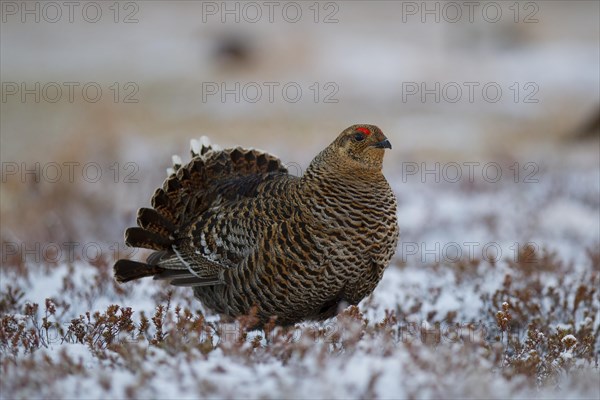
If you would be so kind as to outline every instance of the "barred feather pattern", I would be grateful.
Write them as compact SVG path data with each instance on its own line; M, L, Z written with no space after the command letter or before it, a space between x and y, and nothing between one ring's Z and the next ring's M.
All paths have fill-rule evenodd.
M392 147L378 127L371 125L354 125L343 131L336 140L316 157L302 177L290 176L279 159L262 151L242 148L215 150L207 144L193 146L192 159L187 165L174 164L174 172L154 194L151 208L142 208L138 213L138 227L126 230L127 245L157 250L146 261L146 271L133 261L119 260L114 267L116 280L123 282L147 276L168 280L172 285L192 287L195 295L204 305L218 313L233 317L247 314L255 307L260 324L275 316L278 324L287 325L308 319L323 319L335 315L341 304L357 304L374 290L396 250L399 233L396 217L396 199L382 172L383 149Z

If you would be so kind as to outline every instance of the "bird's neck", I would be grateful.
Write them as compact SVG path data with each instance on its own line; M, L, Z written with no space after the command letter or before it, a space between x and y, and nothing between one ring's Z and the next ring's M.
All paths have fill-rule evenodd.
M374 189L381 186L388 186L381 169L372 168L374 169L365 168L349 163L343 161L331 148L327 148L317 155L313 160L303 175L302 179L303 183L313 187L319 187L324 188L332 186L338 187L343 186L350 188L369 188Z

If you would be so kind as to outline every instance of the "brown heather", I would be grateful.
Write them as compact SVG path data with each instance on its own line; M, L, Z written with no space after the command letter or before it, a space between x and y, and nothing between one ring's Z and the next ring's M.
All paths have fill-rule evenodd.
M269 365L268 376L262 375L260 384L276 390L261 397L293 397L297 392L310 394L306 387L332 388L337 391L347 387L343 375L364 364L365 383L353 385L343 393L358 398L390 397L383 394L393 378L401 384L404 398L490 398L598 398L598 379L600 256L597 243L587 250L587 259L573 261L567 255L524 247L520 256L500 259L493 265L480 257L455 263L407 263L396 257L387 270L390 278L423 271L427 279L420 281L417 291L411 291L411 284L389 280L357 307L350 307L328 321L281 327L270 318L261 330L250 331L257 311L229 322L205 318L202 306L184 290L172 290L166 281L117 284L111 276L114 253L98 262L34 262L19 255L3 258L0 297L0 392L1 398L59 398L88 396L118 398L151 398L162 392L162 398L190 396L236 398L248 384L240 370L254 374ZM3 243L14 241L13 231L26 242L56 242L85 236L115 238L99 220L108 220L120 229L131 221L129 210L110 220L119 204L112 190L97 190L98 201L89 202L89 193L76 185L40 185L45 195L37 198L17 193L25 201L34 202L2 215L3 230L0 235ZM44 223L50 210L79 206L85 213L66 212L61 216L70 232L66 237L56 235L61 229L50 232ZM449 307L438 299L440 293L455 296L468 292L468 301ZM550 190L547 202L561 200L561 180L539 185ZM466 195L478 195L486 188L460 187L453 190ZM540 217L533 210L531 216L510 223L520 228ZM571 243L573 253L584 254L587 243ZM41 283L50 299L36 298ZM597 192L591 194L590 207L598 207ZM398 301L377 304L391 294ZM474 217L469 215L457 222L471 224ZM417 194L418 200L431 201L427 194ZM407 230L407 240L421 237ZM128 196L136 196L136 191L127 186ZM423 319L430 325L422 330ZM436 232L445 228L430 226Z

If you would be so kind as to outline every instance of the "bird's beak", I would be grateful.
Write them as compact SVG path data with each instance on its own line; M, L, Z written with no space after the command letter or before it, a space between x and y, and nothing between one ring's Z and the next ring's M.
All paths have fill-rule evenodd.
M391 144L387 138L384 138L383 140L372 145L373 147L385 149L392 149L392 145Z

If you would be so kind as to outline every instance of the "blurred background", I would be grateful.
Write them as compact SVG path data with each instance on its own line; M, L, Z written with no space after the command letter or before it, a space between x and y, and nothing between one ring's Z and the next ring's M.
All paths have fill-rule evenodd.
M0 355L0 398L174 398L194 395L215 398L600 398L597 367L600 345L598 282L600 263L600 1L16 1L0 1ZM258 147L279 156L292 174L301 175L313 157L347 127L357 123L378 124L393 145L384 160L384 172L397 198L401 242L376 291L360 304L360 329L344 316L341 325L322 325L315 337L307 321L301 341L255 336L229 342L226 323L220 344L195 346L196 321L219 319L185 290L147 279L121 286L112 277L115 258L145 259L145 251L125 248L123 234L163 181L174 153L189 161L189 140L205 135L221 147ZM133 341L133 331L111 344L111 338L134 326L112 316L127 313L149 341ZM58 337L41 333L48 326L61 328ZM148 333L148 316L156 327L155 341ZM187 309L202 318L187 321Z
M162 182L172 154L180 154L186 162L189 140L204 134L223 147L239 145L262 148L280 156L299 175L314 156L348 126L355 123L373 123L383 128L394 148L386 157L385 175L401 184L406 162L483 162L499 159L507 165L532 162L543 172L568 169L594 171L599 165L600 80L600 3L595 1L400 2L384 1L320 2L252 2L140 1L134 2L2 2L1 47L2 102L0 119L2 172L1 207L3 240L25 239L52 240L80 238L121 241L123 228L133 222L137 207L148 204L151 193ZM597 199L589 203L597 216Z

